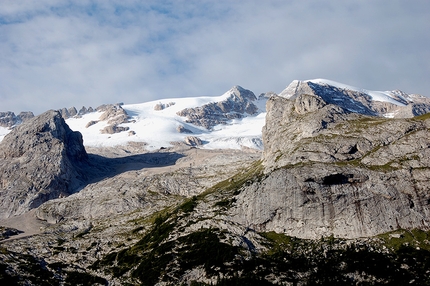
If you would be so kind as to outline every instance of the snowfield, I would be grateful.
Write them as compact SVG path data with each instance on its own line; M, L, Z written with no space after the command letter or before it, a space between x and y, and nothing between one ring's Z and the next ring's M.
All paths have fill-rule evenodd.
M4 127L1 127L0 125L0 142L3 140L4 136L8 134L10 131L8 128Z
M220 96L209 96L163 99L137 104L131 104L121 105L129 117L129 122L117 126L128 127L128 130L113 134L103 134L99 131L109 126L108 121L99 121L103 113L98 111L86 114L80 117L75 117L65 120L71 129L82 133L85 147L111 147L128 144L130 142L144 142L147 150L155 150L185 141L190 136L198 138L203 143L198 148L217 149L239 149L246 147L263 150L262 135L262 129L265 123L266 112L265 107L268 96L259 98L253 102L258 108L257 114L252 116L244 113L245 117L239 120L231 120L224 124L217 125L210 130L187 122L187 118L179 116L178 112L187 108L201 107L209 103L215 103L228 100L232 100L235 87ZM375 101L388 102L398 106L404 106L422 96L406 94L400 91L372 91L358 88L326 79L314 79L303 81L323 85L328 85L342 89L356 91L367 94ZM286 89L278 95L287 98L291 97L300 81L294 80ZM0 127L0 142L9 131L8 128ZM390 118L394 117L396 113L387 113L383 116ZM350 111L358 112L362 111L348 107ZM180 129L187 132L179 133ZM357 109L362 108L357 105Z
M65 120L71 129L82 133L84 140L84 145L94 147L109 147L126 144L129 142L146 142L148 150L155 150L164 147L172 146L172 142L183 142L187 136L193 136L198 137L203 143L202 148L216 149L220 148L225 149L240 149L244 147L259 149L263 149L261 136L262 128L265 123L265 113L261 108L265 103L266 99L257 100L255 103L260 109L259 115L246 117L240 120L232 120L226 125L219 125L210 130L186 122L186 118L177 115L177 112L186 108L191 108L201 106L213 102L219 102L225 100L230 96L229 91L221 96L211 97L197 97L164 99L138 104L133 104L121 105L130 117L130 123L125 123L118 126L128 127L129 130L114 134L101 134L99 131L107 126L107 122L103 121L86 128L87 123L91 121L97 121L102 112L95 112L83 115L81 118L72 118ZM177 129L180 125L189 130L193 133L179 133ZM162 105L167 106L161 110L154 110L157 105Z

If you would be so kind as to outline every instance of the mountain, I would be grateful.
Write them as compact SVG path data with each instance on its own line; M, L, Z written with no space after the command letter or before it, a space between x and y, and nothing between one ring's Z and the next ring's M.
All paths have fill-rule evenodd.
M236 149L247 148L262 149L261 130L264 124L266 96L262 95L257 98L252 92L239 86L235 86L221 96L215 96L165 99L138 104L106 104L95 109L83 107L78 113L75 108L62 109L61 113L72 130L78 131L83 135L85 147L111 147L119 145L126 145L130 142L140 142L145 144L145 150L156 150L163 147L168 147L176 144L199 145L204 148L214 149L221 148L232 148ZM0 132L0 140L2 134L8 134L4 127Z
M53 157L69 158L76 188L65 197L54 197L29 212L0 221L2 237L11 237L1 242L0 282L10 285L75 284L131 285L429 285L430 245L429 215L430 211L430 135L429 99L397 91L389 92L368 91L327 80L294 81L278 95L269 92L257 98L253 93L237 86L221 96L163 100L133 105L105 105L87 113L72 115L56 127L41 133L37 124L21 129L24 124L16 126L3 140L1 149L20 156L5 156L5 166L11 166L10 160L26 163L19 146L27 146L36 167L54 142L69 142L56 138L54 130L66 130L65 123L82 134L86 156L67 156L74 150L82 150L82 144L56 144L65 147ZM8 193L12 203L18 190L9 188ZM51 174L58 168L48 169L44 167L37 172ZM49 115L57 119L60 113L51 111ZM34 140L39 144L15 144ZM42 122L50 118L36 117Z
M318 238L332 235L345 238L367 237L401 228L411 228L430 229L430 195L428 181L430 177L430 143L428 115L406 119L386 118L387 113L406 116L405 110L426 110L430 107L429 100L419 97L420 109L414 107L417 103L410 97L403 96L400 102L389 93L361 92L331 82L319 81L294 82L276 97L271 97L267 104L266 124L263 130L264 153L262 160L265 177L245 189L237 198L236 208L233 212L240 223L246 223L261 231L275 231L302 238Z
M424 114L430 112L429 103L429 98L420 95L410 94L410 95L398 90L392 91L371 91L354 87L333 81L324 79L313 79L315 80L299 81L295 80L283 91L280 94L281 97L293 99L302 94L313 95L317 95L323 99L327 103L340 106L347 111L366 115L377 116L381 116L391 118L407 118Z
M87 154L82 143L81 133L72 131L58 112L48 111L39 116L29 119L12 130L0 143L0 179L1 183L0 194L0 217L5 218L25 213L31 209L36 208L46 201L73 193L82 182L84 175L81 168L88 158Z

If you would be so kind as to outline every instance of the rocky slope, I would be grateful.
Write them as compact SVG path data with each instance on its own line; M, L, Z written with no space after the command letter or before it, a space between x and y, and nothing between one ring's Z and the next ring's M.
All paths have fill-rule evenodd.
M12 130L0 143L0 179L1 185L0 194L0 213L2 218L21 214L31 209L39 206L46 201L51 199L69 195L84 181L85 176L81 169L86 164L88 157L82 143L82 137L79 132L74 132L67 126L59 113L55 111L48 111L41 115L28 120Z

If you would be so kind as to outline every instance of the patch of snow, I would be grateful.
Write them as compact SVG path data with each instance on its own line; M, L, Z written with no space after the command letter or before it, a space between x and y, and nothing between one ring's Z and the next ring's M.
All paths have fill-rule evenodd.
M6 135L11 131L9 128L3 127L0 126L0 143Z
M279 95L281 97L288 99L292 97L296 92L297 91L297 87L300 85L301 81L297 80L293 80L287 87L287 88L282 91Z
M392 113L387 113L383 114L383 117L390 118L394 118L395 114L394 112Z
M240 120L231 120L228 125L218 125L214 127L212 132L200 135L200 138L204 141L209 143L204 145L204 148L213 149L221 148L240 149L242 146L262 150L263 147L261 139L262 129L265 123L266 113L261 113L256 116L246 117Z

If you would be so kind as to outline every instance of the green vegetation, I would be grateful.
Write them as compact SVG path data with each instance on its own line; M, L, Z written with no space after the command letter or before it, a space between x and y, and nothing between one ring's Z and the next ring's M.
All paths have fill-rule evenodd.
M397 251L402 248L406 246L417 248L419 248L423 250L430 251L430 231L425 231L417 229L409 230L400 229L395 231L379 235L378 237L382 239L384 245L393 251Z
M208 195L212 193L229 194L236 195L240 193L240 189L241 187L249 185L254 182L262 180L263 174L263 166L261 160L255 162L248 168L238 173L232 177L217 184L210 188L202 194L197 197L199 198L203 198Z
M347 240L329 237L318 240L307 240L290 237L272 232L262 234L268 241L269 250L265 254L268 261L273 261L274 271L278 275L284 273L292 273L301 274L303 285L430 285L430 262L429 241L430 233L419 230L406 231L402 230L382 235L374 239L362 240ZM294 280L294 274L290 278Z
M418 120L422 121L430 119L430 113L427 113L422 115L414 117L413 118L414 120Z
M0 258L0 285L63 285L67 286L76 285L106 285L107 283L106 279L92 275L88 273L65 270L69 268L67 264L60 262L49 264L44 260L30 255L5 250L2 254L6 255ZM59 277L58 273L66 273L67 275L63 282Z
M182 204L179 207L180 210L185 213L189 213L192 212L197 205L197 198L198 197L194 196L192 198L187 200Z

